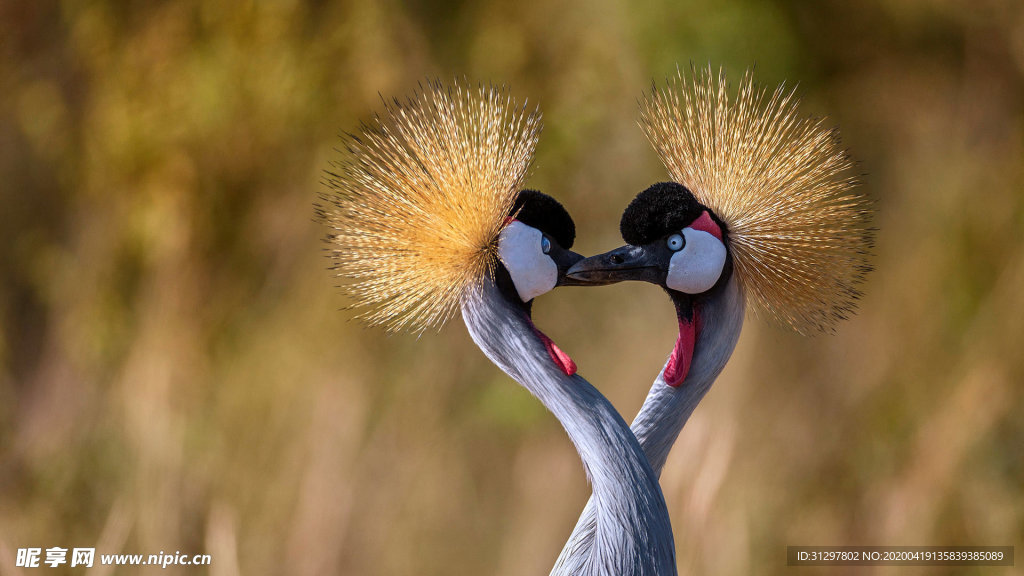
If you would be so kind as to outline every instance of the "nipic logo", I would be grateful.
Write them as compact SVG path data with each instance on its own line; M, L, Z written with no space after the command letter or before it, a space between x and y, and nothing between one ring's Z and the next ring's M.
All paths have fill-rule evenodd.
M43 548L18 548L16 558L16 567L39 567ZM95 548L73 548L70 561L70 567L82 566L91 568L94 562ZM45 564L54 567L68 563L67 556L68 548L53 547L45 549Z
M176 550L172 555L160 550L160 554L100 554L100 565L117 565L159 566L164 569L169 566L210 565L213 558L207 554L188 555ZM44 549L40 547L17 548L15 567L21 568L37 568L44 564L53 567L68 564L68 548L54 547ZM93 567L96 555L95 548L71 548L70 567Z

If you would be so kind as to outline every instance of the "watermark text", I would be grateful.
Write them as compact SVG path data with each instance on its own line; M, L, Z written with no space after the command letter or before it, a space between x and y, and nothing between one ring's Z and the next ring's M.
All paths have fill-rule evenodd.
M92 568L97 560L96 548L72 548L52 547L18 548L16 558L16 567L23 568L54 567L63 566ZM172 566L194 566L211 565L212 557L208 554L183 554L178 550L172 554L161 551L157 554L98 554L99 565L128 566L158 566L165 568Z

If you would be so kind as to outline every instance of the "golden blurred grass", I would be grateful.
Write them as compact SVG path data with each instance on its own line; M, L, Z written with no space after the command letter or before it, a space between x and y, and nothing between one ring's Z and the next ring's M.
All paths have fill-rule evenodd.
M833 335L806 339L750 318L730 366L687 426L663 476L683 574L783 573L786 544L959 544L1024 546L1024 356L1019 349L1024 307L1024 7L1011 0L967 4L937 0L808 3L692 0L683 3L569 2L201 2L155 3L12 2L0 4L0 301L0 574L15 574L14 553L23 546L96 546L101 553L175 551L213 554L209 574L538 574L548 570L589 494L576 455L555 420L477 352L458 322L421 338L383 335L348 321L323 259L310 205L339 133L378 109L378 95L403 95L425 77L461 75L510 84L514 95L540 103L546 123L530 185L559 196L577 219L580 252L589 254L618 245L617 216L633 194L665 175L636 125L636 96L680 63L712 61L736 73L756 62L763 83L798 82L808 110L837 122L879 207L877 256L860 314ZM675 339L663 295L652 286L560 290L538 302L535 318L630 419Z

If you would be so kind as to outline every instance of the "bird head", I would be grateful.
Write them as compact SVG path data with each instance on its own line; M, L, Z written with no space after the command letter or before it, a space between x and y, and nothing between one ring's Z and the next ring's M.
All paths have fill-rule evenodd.
M580 284L599 285L629 280L644 281L662 286L675 300L707 294L726 282L732 273L732 263L728 248L726 227L713 211L703 205L683 185L673 182L663 182L651 186L639 194L624 211L620 224L621 235L628 244L614 250L580 261L570 270L569 277Z
M497 274L498 283L506 297L528 309L533 299L561 285L578 284L565 276L568 269L584 257L570 250L575 240L575 226L571 217L562 205L553 198L536 190L522 190L517 195L510 218L499 236L498 245L499 264Z
M520 211L533 205L532 194L521 194L541 127L539 111L518 106L503 88L482 85L468 88L457 82L447 85L430 81L406 101L384 101L385 111L360 126L360 132L343 136L346 151L327 173L326 186L316 207L318 219L331 229L327 237L328 251L338 275L346 280L341 286L360 320L393 331L422 332L428 328L439 328L454 314L466 293L499 271L499 247L509 243L507 254L518 254L517 264L525 259L526 239L501 243L518 204ZM538 295L542 290L539 279L532 282L522 279L525 294ZM516 269L516 276L526 275L541 259ZM542 254L541 238L537 238L536 252Z
M566 210L550 196L523 187L540 129L540 113L518 106L502 88L481 85L474 88L430 82L406 101L385 102L385 111L344 138L347 154L333 164L316 210L318 219L331 229L326 241L337 275L346 279L342 287L362 321L393 331L423 332L427 327L442 327L471 292L493 279L502 298L515 305L529 323L532 299L566 282L565 272L582 257L570 251L575 237L575 225ZM536 331L554 360L565 373L575 372L575 365L544 335Z
M568 271L569 277L580 283L603 284L629 279L658 283L670 293L680 319L680 335L669 369L682 349L676 370L665 376L669 384L681 384L701 325L701 302L721 292L721 288L735 279L756 310L804 334L830 330L854 310L865 274L870 270L868 259L874 231L869 225L873 207L865 196L855 191L856 179L848 175L853 165L840 145L837 130L826 128L821 119L800 115L795 95L781 86L770 94L756 84L748 71L733 97L723 73L713 74L710 69L680 73L663 88L655 87L641 101L641 126L673 179L642 191L624 211L620 230L628 245L581 261Z

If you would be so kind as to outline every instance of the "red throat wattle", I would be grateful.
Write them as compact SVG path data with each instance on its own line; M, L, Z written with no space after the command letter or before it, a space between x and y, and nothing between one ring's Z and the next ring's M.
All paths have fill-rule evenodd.
M533 328L535 333L544 345L551 359L554 363L562 372L568 376L574 375L577 371L577 367L573 360L563 351L546 335L534 326Z
M678 337L668 362L663 372L663 378L666 384L673 387L680 386L688 374L692 361L695 344L699 329L698 310L694 308L691 319L687 320L680 315L678 319L679 333Z

